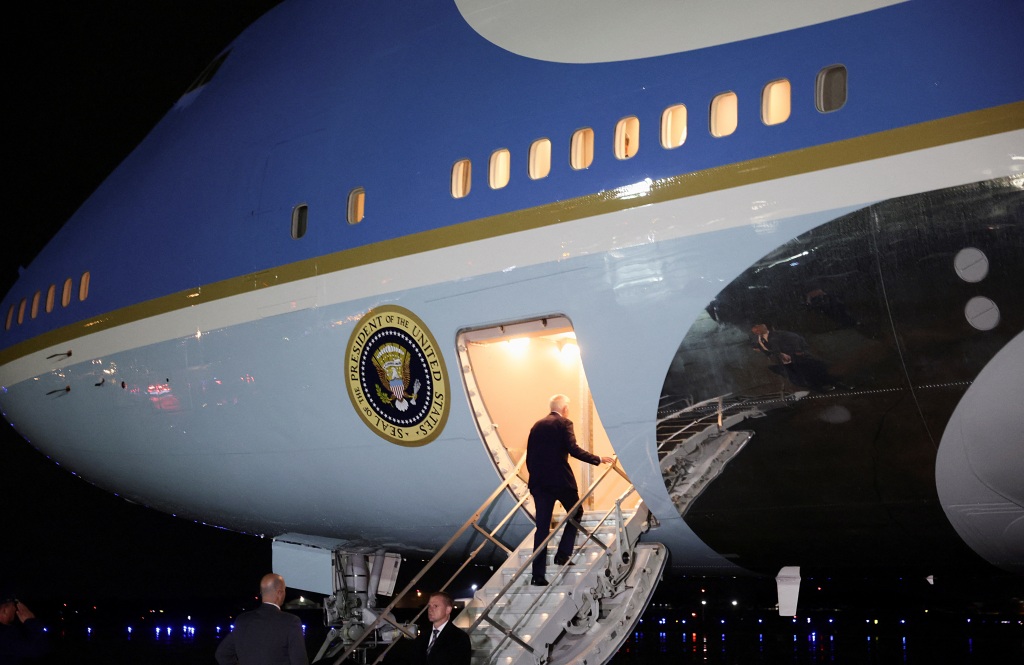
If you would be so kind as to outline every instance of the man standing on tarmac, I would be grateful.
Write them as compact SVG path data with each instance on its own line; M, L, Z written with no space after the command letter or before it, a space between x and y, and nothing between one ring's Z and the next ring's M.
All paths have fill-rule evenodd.
M422 632L415 642L413 648L414 653L413 664L418 665L470 665L472 654L470 638L465 632L451 622L451 614L455 603L449 594L442 592L436 592L429 595L427 607L427 615L430 622L430 630Z
M271 573L264 576L260 583L262 603L258 609L242 613L236 620L234 629L220 644L214 654L218 665L309 665L300 618L280 610L287 592L283 576Z
M572 421L568 419L569 400L567 396L559 394L550 398L550 413L533 425L528 438L526 465L529 473L529 488L533 497L536 511L536 526L534 546L535 551L549 535L554 504L557 500L567 512L579 501L576 480L568 461L569 455L593 465L604 463L614 463L614 458L597 456L577 447ZM558 565L568 564L574 548L577 529L571 521L567 521L553 562ZM546 586L546 556L543 552L533 560L532 586ZM583 518L582 505L572 517L577 523Z

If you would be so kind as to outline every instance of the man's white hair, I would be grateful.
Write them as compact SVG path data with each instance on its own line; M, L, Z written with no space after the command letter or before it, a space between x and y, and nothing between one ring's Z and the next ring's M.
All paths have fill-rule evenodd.
M551 397L549 403L550 411L560 413L566 405L567 406L570 402L569 397L563 394L556 394Z

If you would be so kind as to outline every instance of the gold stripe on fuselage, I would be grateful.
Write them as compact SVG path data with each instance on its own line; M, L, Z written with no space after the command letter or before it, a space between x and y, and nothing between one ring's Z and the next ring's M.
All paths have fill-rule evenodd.
M621 196L616 190L598 193L460 223L300 261L152 299L56 329L0 351L0 364L91 334L166 313L278 285L410 255L536 229L649 204L665 202L791 176L799 175L949 144L1024 129L1024 102L1018 102L827 144L666 178L652 183L644 197Z

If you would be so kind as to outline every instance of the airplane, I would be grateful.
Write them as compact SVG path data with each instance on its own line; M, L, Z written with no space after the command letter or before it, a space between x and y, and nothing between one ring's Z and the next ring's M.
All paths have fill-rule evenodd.
M32 445L91 483L158 510L291 543L429 553L437 551L521 458L527 431L556 391L571 394L581 438L598 454L613 454L655 520L644 538L665 545L674 571L697 574L776 573L781 567L1024 570L1024 502L1021 409L1024 317L1016 271L1024 262L1024 82L1013 64L1024 8L1004 0L962 5L949 0L763 4L707 2L538 6L471 0L390 6L293 0L275 7L233 41L27 267L0 305L0 405L6 418ZM751 329L760 325L805 341L804 359L759 347ZM510 526L525 535L533 524L521 515ZM594 500L606 505L618 484Z

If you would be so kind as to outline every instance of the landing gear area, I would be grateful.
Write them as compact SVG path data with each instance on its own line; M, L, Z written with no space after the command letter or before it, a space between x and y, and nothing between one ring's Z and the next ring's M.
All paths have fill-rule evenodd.
M398 554L382 552L368 554L335 550L332 554L333 593L324 600L325 625L329 628L326 639L312 661L325 663L340 662L347 658L349 662L366 663L368 652L382 646L391 644L402 637L416 638L417 626L398 623L392 613L378 609L377 595L389 596L393 594L401 559Z

